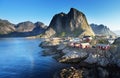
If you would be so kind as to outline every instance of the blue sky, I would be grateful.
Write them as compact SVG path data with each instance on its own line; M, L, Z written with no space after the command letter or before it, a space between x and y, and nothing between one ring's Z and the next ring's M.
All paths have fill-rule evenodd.
M0 0L0 18L3 19L9 20L11 22L17 24L19 22L28 21L37 22L35 21L40 21L48 25L49 25L50 22L53 16L58 13L63 12L68 13L71 7L78 9L78 10L83 12L86 16L89 24L91 23L102 24L106 25L112 30L120 30L120 25L119 27L120 19L120 0Z

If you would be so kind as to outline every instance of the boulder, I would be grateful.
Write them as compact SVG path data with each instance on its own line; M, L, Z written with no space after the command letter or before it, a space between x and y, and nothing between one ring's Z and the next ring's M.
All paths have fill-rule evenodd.
M78 63L82 61L88 57L88 54L85 52L79 52L72 50L65 49L67 50L65 50L64 48L63 52L65 55L60 58L62 59L59 59L59 62L68 63Z
M65 69L63 69L61 70L60 74L60 78L83 78L82 74L82 70L78 70L73 67Z

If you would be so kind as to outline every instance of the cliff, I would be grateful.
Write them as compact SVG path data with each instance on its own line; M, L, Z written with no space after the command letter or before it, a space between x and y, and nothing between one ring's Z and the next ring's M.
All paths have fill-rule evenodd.
M54 17L53 15L53 18L50 23L49 26L43 35L45 37L55 37L59 36L57 37L62 36L71 36L75 37L87 35L88 37L88 35L90 36L94 36L94 32L93 31L89 25L87 21L86 16L81 12L73 8L71 8L68 14L62 13L64 12L55 15Z

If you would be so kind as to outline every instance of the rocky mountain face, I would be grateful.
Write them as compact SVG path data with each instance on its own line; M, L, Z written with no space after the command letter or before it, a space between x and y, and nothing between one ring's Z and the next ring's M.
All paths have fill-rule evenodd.
M0 20L1 21L0 24L0 34L1 32L0 37L21 37L34 36L38 35L45 31L46 27L46 25L45 25L41 22L39 22L33 23L29 21L18 23L20 24L15 25L10 23L11 22L6 21L2 21Z
M36 22L34 25L39 28L43 29L47 29L48 25L47 27L44 23L40 22Z
M117 35L108 28L108 27L101 24L101 25L94 24L90 24L91 27L96 35L100 35L111 36L115 36Z
M30 36L35 36L41 34L44 30L45 32L46 27L47 26L43 24L45 23L39 22L33 23L29 21L24 22L20 23L15 26L16 28L16 32L12 33L13 36L18 36L19 38L19 36L23 37ZM17 33L17 34L16 35L16 33Z
M0 35L7 34L8 34L15 31L15 29L14 25L9 22L10 21L0 19Z
M16 29L17 32L28 32L32 31L35 27L33 23L29 21L25 21L27 22L24 22L17 24Z
M49 26L45 32L43 36L47 37L56 36L76 36L76 37L85 35L94 36L94 33L88 23L85 15L81 12L73 8L71 8L68 14L62 13L64 12L55 15L51 21Z

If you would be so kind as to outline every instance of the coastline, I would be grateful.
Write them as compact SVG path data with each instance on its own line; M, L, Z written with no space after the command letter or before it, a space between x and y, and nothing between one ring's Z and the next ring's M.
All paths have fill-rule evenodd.
M112 60L114 59L110 59L110 57L108 57L109 54L110 56L109 50L107 50L109 51L104 51L96 49L97 48L92 48L84 49L67 46L69 45L63 40L58 41L58 43L54 43L53 45L53 41L49 40L45 41L43 41L39 46L43 48L45 52L43 52L45 56L51 56L59 62L62 63L68 64L72 64L75 69L78 70L80 69L78 68L82 68L80 67L84 68L89 71L88 69L91 68L89 69L97 68L98 71L100 69L101 72L104 72L104 70L108 72L106 73L110 73L112 72L111 69L118 71L119 75L120 73L120 71L116 69L120 69L120 67L117 61L115 64L115 62L111 62L115 60L116 62L116 59ZM110 50L114 51L118 48L116 47L112 47L112 49L110 49ZM64 68L68 70L68 69L72 69L70 68ZM62 78L67 78L68 77L64 77ZM109 76L111 75L105 74ZM54 77L54 78L58 78L57 77ZM104 53L104 55L101 54ZM60 76L60 71L59 74ZM62 77L58 77L59 78L60 78ZM95 78L97 77L92 77ZM113 74L115 74L114 72ZM78 78L80 78L79 76ZM107 58L106 56L107 55Z

